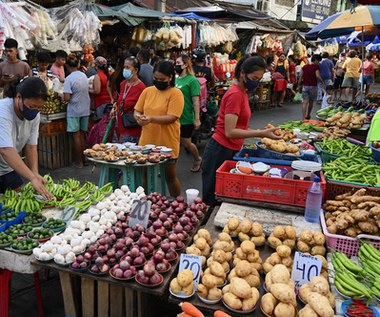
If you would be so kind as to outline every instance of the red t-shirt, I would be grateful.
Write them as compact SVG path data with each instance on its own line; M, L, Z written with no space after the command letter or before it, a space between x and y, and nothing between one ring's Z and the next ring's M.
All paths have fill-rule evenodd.
M317 86L317 78L315 72L320 69L318 64L312 63L310 64L304 65L302 69L303 75L303 86Z
M239 151L244 143L244 139L230 139L225 136L225 115L230 114L234 114L238 115L238 118L236 128L241 129L247 130L251 116L251 112L250 108L247 94L240 89L235 83L229 89L224 96L221 102L219 113L217 120L215 132L212 138L225 147L235 151Z
M133 86L127 85L127 81L125 80L120 83L120 93L117 101L118 111L118 131L119 135L125 134L123 135L140 136L141 134L141 127L128 129L124 128L121 116L123 115L120 112L120 107L123 106L123 111L133 111L136 104L142 92L146 87L144 83L140 81L139 83ZM125 93L125 98L123 97ZM124 98L124 103L123 101Z
M289 65L289 75L290 83L294 83L295 82L296 68L296 64L292 62L290 62Z
M101 88L100 93L94 96L95 106L97 107L103 104L106 104L111 102L111 99L108 92L107 87L107 82L108 80L106 74L102 71L100 71L96 74L99 76L101 84Z

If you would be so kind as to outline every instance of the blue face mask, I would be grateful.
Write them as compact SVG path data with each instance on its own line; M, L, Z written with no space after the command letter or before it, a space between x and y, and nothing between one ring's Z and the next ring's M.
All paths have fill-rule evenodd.
M246 88L249 92L253 91L257 88L259 84L259 80L252 80L248 78L246 78L246 82L245 80L244 84Z
M23 110L21 112L23 116L26 120L31 121L31 120L36 119L35 118L39 112L39 111L35 109L31 109L29 108L24 104L23 106Z
M128 80L129 79L131 79L132 75L132 74L131 70L127 69L124 69L123 72L123 77Z

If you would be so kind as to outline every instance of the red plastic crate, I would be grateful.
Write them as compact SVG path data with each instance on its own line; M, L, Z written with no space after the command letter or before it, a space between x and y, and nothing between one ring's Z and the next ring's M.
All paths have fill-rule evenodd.
M216 173L216 189L215 193L217 196L224 197L241 199L259 201L296 206L304 207L306 203L307 192L312 183L311 181L298 180L279 178L271 178L262 176L237 174L230 173L230 170L236 167L236 161L225 161L219 168ZM321 186L323 193L323 199L325 195L326 183L322 171L321 174ZM293 169L289 166L277 166L271 165L271 167L285 168L290 171Z

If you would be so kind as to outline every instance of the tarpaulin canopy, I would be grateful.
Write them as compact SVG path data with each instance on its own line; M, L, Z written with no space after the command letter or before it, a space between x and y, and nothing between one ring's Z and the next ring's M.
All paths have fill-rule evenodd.
M177 16L179 16L187 19L203 21L209 21L214 20L211 18L203 17L196 14L192 12L190 13L183 13L181 14L177 13L173 13Z

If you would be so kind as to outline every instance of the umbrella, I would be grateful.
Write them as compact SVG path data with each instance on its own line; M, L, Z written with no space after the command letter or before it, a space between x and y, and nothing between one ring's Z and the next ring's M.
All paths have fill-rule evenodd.
M368 51L373 50L373 51L376 50L376 51L380 50L380 40L378 36L376 36L373 42L368 45L367 46L366 48Z

